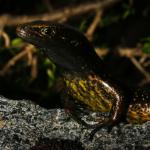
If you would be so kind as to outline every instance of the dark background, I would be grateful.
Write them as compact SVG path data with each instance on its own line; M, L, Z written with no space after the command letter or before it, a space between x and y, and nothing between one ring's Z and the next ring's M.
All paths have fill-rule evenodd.
M127 48L132 51L134 48L134 53L140 53L133 57L140 63L141 59L145 57L145 63L150 61L149 57L150 55L150 0L127 0L118 2L103 10L101 21L97 26L93 35L92 41L94 47L110 49L107 54L102 56L105 66L104 70L118 83L127 87L132 88L142 87L148 89L150 86L149 82L142 82L148 80L148 76L145 80L145 75L139 70L131 60L130 57L124 57L119 54L118 49L123 49L123 51ZM57 81L59 74L58 68L37 51L31 54L37 59L37 73L35 78L31 76L32 67L27 65L27 61L26 57L21 58L4 73L0 77L0 95L13 99L29 99L45 107L53 108L57 107L61 107L60 99L60 95L57 91L55 84ZM49 1L45 0L28 0L24 1L18 0L0 0L0 21L2 21L2 16L9 15L15 19L15 17L24 15L28 17L41 15L45 13L52 13L56 10L60 10L66 7L72 7L91 2L98 2L93 0L89 1L81 0L62 0L64 1L54 0ZM0 29L7 33L11 43L7 48L5 45L5 40L1 35L0 40L0 70L3 70L8 62L24 49L19 46L25 43L24 41L20 41L16 34L16 25L9 25L9 22L2 26L0 23ZM85 33L95 17L95 10L86 13L68 18L65 22L79 29L80 31ZM148 74L150 70L150 65L145 66L141 64ZM47 6L48 1L52 11Z

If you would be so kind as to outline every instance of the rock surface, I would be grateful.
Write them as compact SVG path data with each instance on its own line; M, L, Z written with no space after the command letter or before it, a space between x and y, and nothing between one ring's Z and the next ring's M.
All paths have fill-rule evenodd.
M113 127L112 131L109 134L106 129L102 129L97 132L94 137L92 141L89 140L89 135L92 130L91 129L87 129L83 126L78 124L77 122L73 120L65 113L63 109L46 109L39 106L30 101L26 100L11 100L0 96L0 150L21 150L38 149L42 150L42 146L44 150L49 149L57 149L55 146L63 145L65 148L63 149L72 149L69 146L73 149L84 149L95 150L99 149L104 150L115 150L119 149L122 150L127 149L125 150L132 149L150 149L150 122L140 125L119 124L117 127Z

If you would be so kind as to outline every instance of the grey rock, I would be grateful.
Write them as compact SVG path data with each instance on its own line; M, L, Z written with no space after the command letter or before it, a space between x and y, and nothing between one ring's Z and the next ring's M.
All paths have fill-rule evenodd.
M36 145L42 139L55 139L77 141L81 142L82 146L86 149L91 150L98 150L96 149L105 150L118 150L116 149L124 150L133 149L131 150L138 149L150 149L150 122L147 122L141 125L133 125L120 123L118 126L113 127L112 131L109 134L106 129L102 129L97 132L94 137L92 141L89 140L89 135L93 129L88 129L74 121L71 117L67 115L63 109L47 109L43 108L36 104L30 101L26 100L11 100L0 96L0 150L28 150L32 147Z

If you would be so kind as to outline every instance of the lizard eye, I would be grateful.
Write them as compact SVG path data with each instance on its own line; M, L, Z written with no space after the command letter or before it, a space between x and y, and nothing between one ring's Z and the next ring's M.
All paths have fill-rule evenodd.
M49 28L42 28L41 31L42 36L43 35L47 35L48 29Z

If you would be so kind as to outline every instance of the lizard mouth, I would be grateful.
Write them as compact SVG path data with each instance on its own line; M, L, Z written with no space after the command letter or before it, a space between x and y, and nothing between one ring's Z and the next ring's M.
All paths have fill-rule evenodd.
M27 34L25 31L26 30L23 30L19 25L16 30L17 31L17 35L22 38L25 38Z
M19 25L18 27L17 25L16 31L18 36L20 37L28 42L30 42L31 37L33 36L30 31L30 28L26 26Z
M17 35L28 42L35 44L37 43L34 41L38 41L37 40L39 36L38 34L35 30L34 33L31 28L28 26L19 25L16 29ZM34 40L35 38L36 40Z

